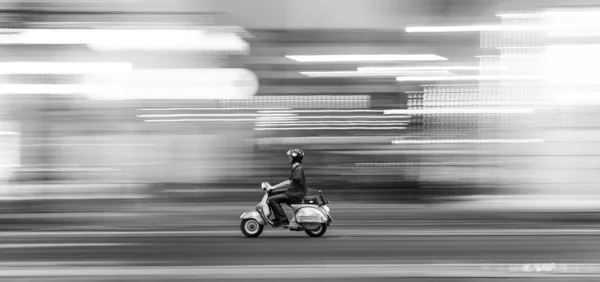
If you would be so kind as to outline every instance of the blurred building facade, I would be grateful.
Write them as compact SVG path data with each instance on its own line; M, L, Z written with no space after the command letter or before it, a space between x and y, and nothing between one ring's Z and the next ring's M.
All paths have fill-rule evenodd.
M548 7L509 1L379 1L335 1L325 4L309 1L150 1L143 5L115 1L44 4L33 2L2 1L0 72L2 108L3 180L8 183L75 184L159 184L198 187L252 187L263 180L276 181L287 176L285 150L298 146L307 152L307 170L312 188L326 188L338 191L372 191L386 195L434 194L511 193L593 193L597 184L595 145L596 140L595 107L591 98L595 83L574 80L556 85L565 73L551 73L557 80L530 80L396 81L395 76L310 76L302 72L349 72L365 67L417 66L426 67L466 65L482 67L475 71L454 71L453 75L490 76L544 76L554 61L544 61L549 45L591 45L596 35L558 36L542 31L510 31L424 34L403 32L407 25L452 25L494 20L503 26L540 24L540 16L495 17L497 11L536 11ZM375 62L298 62L286 55L332 55L336 54L437 54L449 61ZM559 50L549 56L559 58L570 51ZM386 110L397 110L396 114L386 114ZM582 99L565 99L574 95Z

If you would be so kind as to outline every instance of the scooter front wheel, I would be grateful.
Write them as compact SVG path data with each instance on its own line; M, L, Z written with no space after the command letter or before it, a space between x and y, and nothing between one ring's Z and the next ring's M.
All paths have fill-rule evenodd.
M306 234L310 236L311 237L320 237L324 235L327 229L327 225L325 223L321 223L318 228L305 229Z
M264 226L259 223L256 219L243 219L241 223L241 230L243 234L247 237L257 237L262 233Z

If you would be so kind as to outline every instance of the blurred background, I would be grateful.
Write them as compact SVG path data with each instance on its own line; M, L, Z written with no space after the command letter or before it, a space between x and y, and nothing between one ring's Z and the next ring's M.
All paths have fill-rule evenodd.
M519 222L530 227L542 221L552 228L580 222L582 216L597 223L600 206L600 111L600 79L600 3L591 0L557 1L476 0L169 0L54 0L0 0L0 204L3 230L69 230L124 228L192 228L222 226L237 231L239 214L261 200L260 182L278 183L289 176L286 151L297 146L306 152L304 164L310 193L321 190L332 203L332 216L353 227L371 220L391 220L379 226L433 226L467 224L482 226L498 219L506 228Z
M468 0L444 1L267 1L12 1L0 1L0 70L2 166L2 198L9 201L103 198L166 197L198 200L240 201L254 198L257 183L285 179L288 172L284 151L294 146L307 152L306 165L311 190L323 189L340 200L365 201L423 201L480 195L547 195L598 197L597 104L598 27L592 1L490 1Z

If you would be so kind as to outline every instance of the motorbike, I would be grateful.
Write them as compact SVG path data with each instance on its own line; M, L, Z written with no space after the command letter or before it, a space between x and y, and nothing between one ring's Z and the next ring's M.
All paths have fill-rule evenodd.
M293 217L288 226L282 226L292 231L303 231L311 237L320 237L324 235L327 229L333 221L333 219L330 214L330 208L326 205L331 202L325 200L320 190L318 196L308 196L304 198L301 204L296 204L288 205L293 211ZM261 235L266 225L276 228L275 224L270 217L273 213L266 200L270 195L270 191L271 185L264 181L261 186L262 190L265 190L265 194L260 202L256 207L245 212L241 216L241 231L247 237L257 237Z

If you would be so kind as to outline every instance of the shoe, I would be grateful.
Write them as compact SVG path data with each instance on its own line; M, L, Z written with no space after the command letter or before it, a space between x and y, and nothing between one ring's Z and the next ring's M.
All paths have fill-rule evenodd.
M276 220L271 221L273 222L273 227L276 228L281 226L282 225L280 221Z
M285 227L289 225L289 221L288 220L282 221L275 219L277 220L273 220L273 226L276 227L281 227L281 226Z

